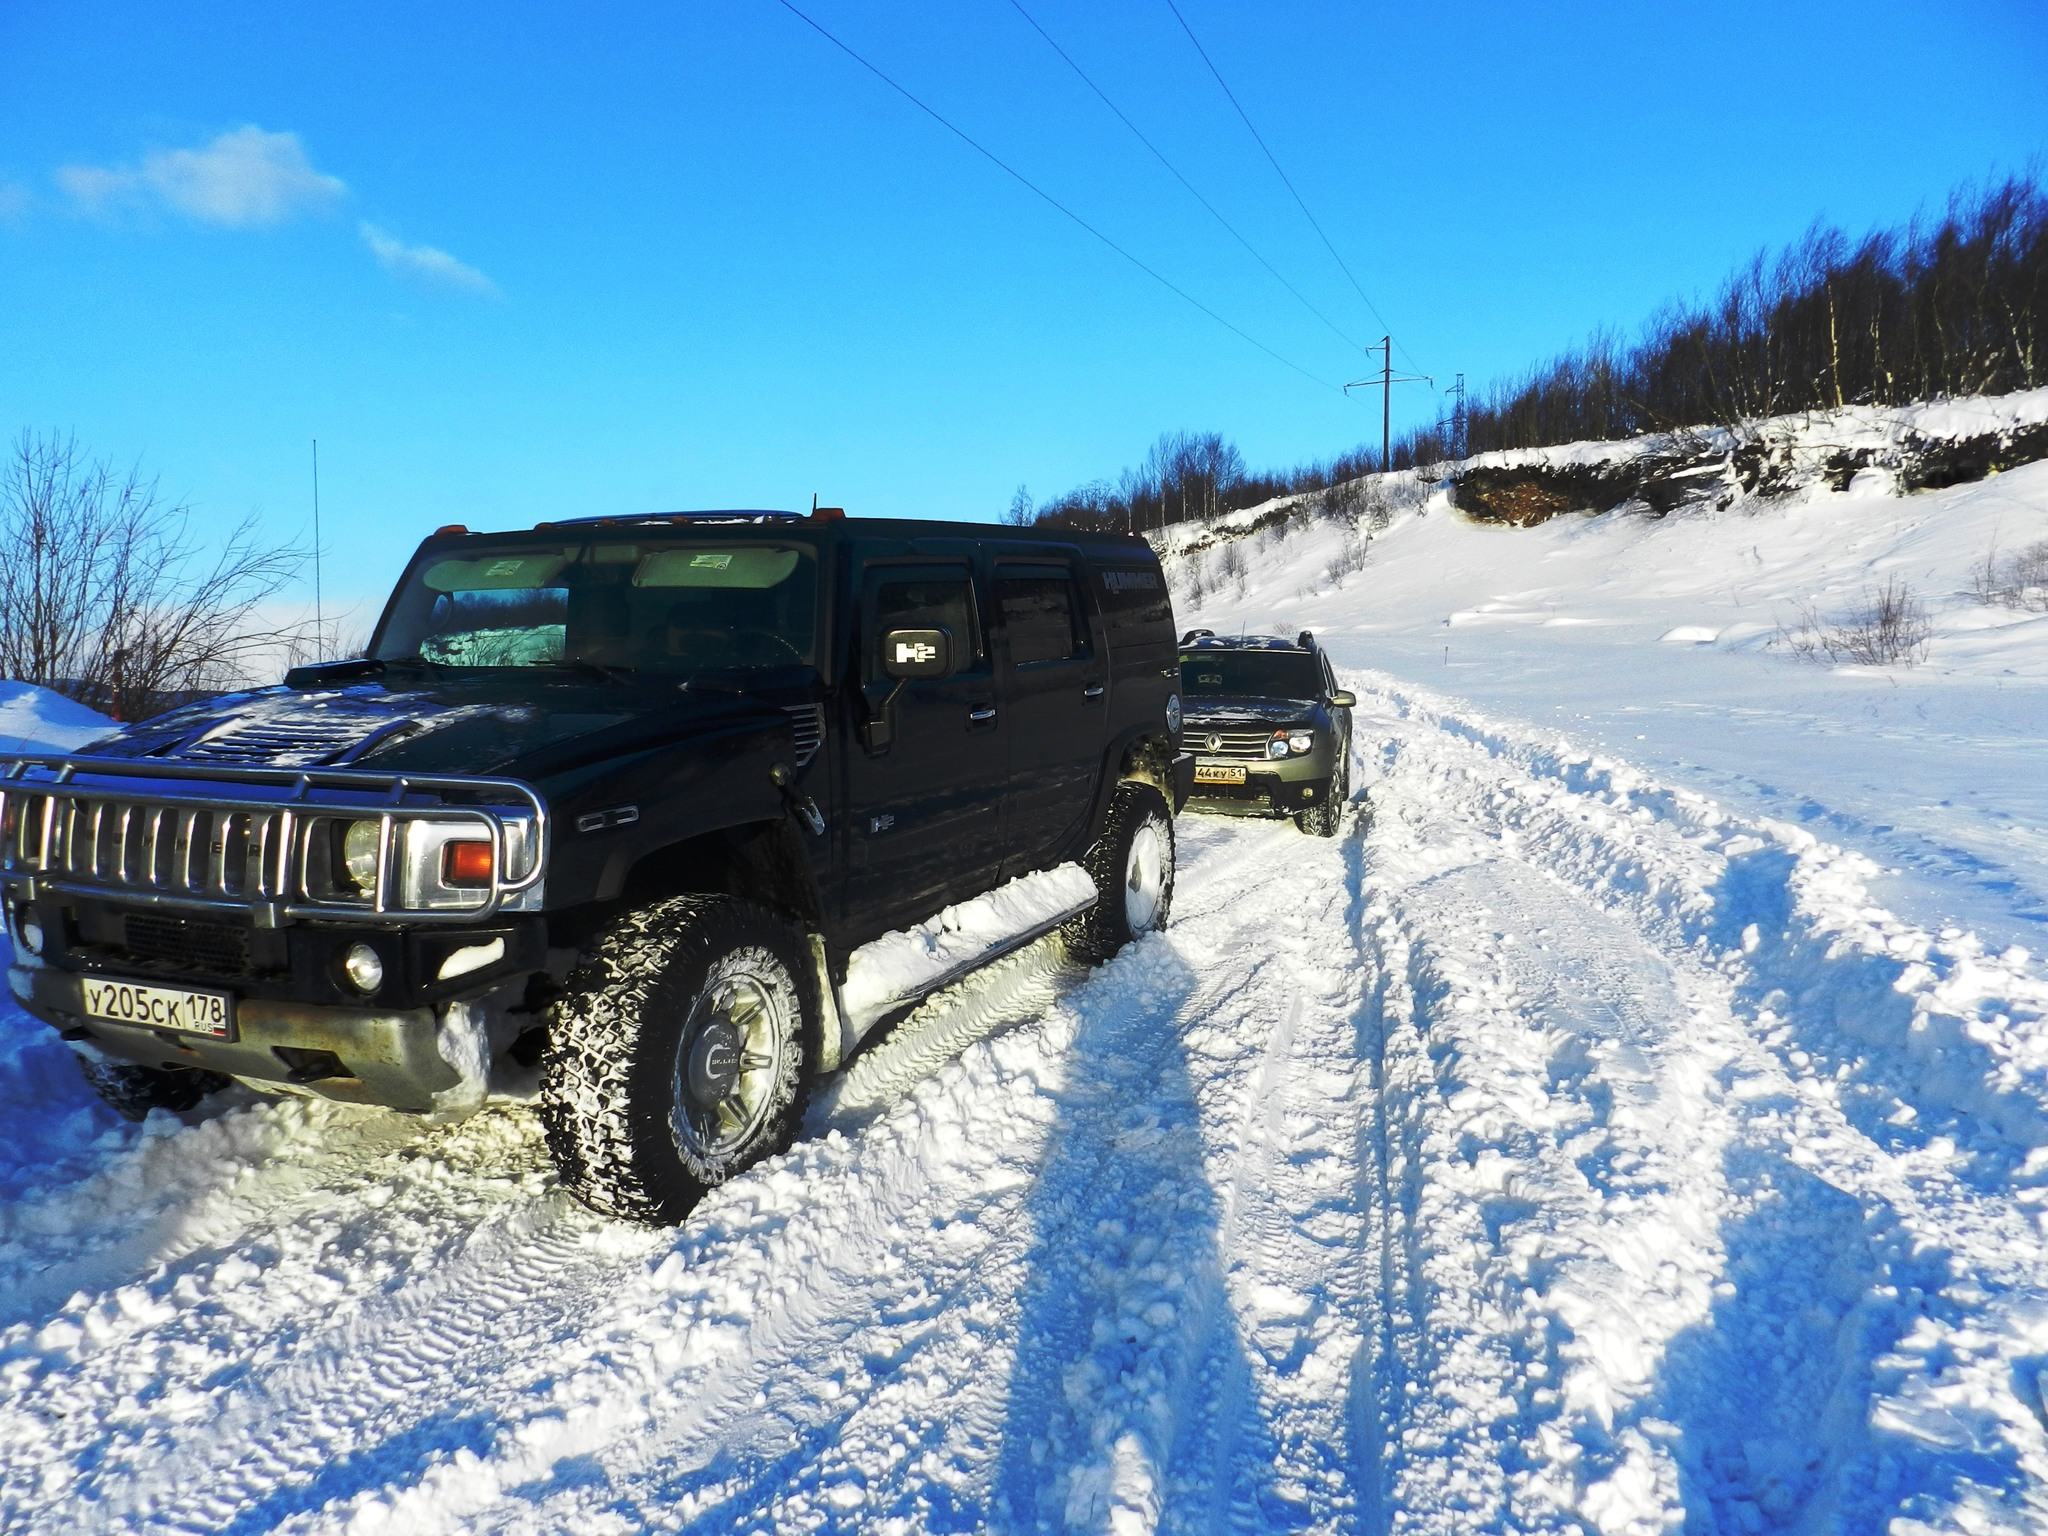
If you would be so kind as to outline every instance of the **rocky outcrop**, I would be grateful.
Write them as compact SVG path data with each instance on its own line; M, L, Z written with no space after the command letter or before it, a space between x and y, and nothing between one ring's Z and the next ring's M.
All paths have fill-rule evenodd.
M1741 429L1679 434L1619 444L1485 455L1456 467L1445 480L1458 511L1477 521L1529 527L1566 514L1597 514L1620 510L1658 517L1692 507L1728 507L1740 496L1769 498L1816 484L1843 491L1861 470L1885 470L1903 490L1943 488L2048 458L2048 422L2012 423L1993 431L1952 436L1926 432L1896 417L1886 418L1865 410L1844 418L1785 419Z

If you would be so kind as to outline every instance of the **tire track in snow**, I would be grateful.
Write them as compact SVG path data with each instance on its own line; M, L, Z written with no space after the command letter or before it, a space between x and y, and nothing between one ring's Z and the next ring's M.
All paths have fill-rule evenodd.
M770 1318L748 1331L743 1358L700 1392L697 1363L664 1391L683 1406L622 1458L599 1453L588 1490L569 1490L530 1509L508 1500L492 1506L481 1526L501 1530L550 1529L625 1507L635 1523L858 1527L893 1518L921 1527L966 1515L1016 1527L1174 1518L1187 1499L1181 1440L1205 1436L1213 1409L1196 1363L1228 1352L1238 1328L1217 1260L1221 1189L1257 1189L1261 1181L1239 1169L1241 1142L1213 1131L1244 1121L1248 1086L1273 1059L1262 1032L1231 1027L1246 1006L1262 1026L1297 999L1261 963L1231 964L1233 954L1261 950L1270 914L1199 872L1229 858L1254 879L1299 871L1305 850L1325 849L1292 830L1184 822L1184 885L1176 924L1069 992L1047 1020L975 1050L878 1123L928 1135L942 1098L972 1118L977 1145L1010 1140L984 1057L1007 1051L1036 1135L1016 1135L1001 1199L962 1222L957 1187L891 1207L896 1225L981 1234L918 1256L921 1338L901 1342L905 1301L862 1277L863 1295L824 1297L807 1286L801 1315ZM886 1271L900 1232L856 1237L840 1259L853 1276ZM985 1171L962 1164L934 1183L988 1184ZM822 1374L833 1388L822 1401L802 1401ZM1223 964L1192 971L1186 951Z
M0 1275L61 1255L65 1217L138 1191L152 1225L142 1243L95 1216L75 1301L26 1300L0 1342L0 1521L231 1530L1087 1527L1639 1530L1876 1529L1895 1517L1996 1532L2048 1523L2048 1444L2036 1375L2048 1361L2048 1260L2032 1201L2048 1165L2028 1139L2042 1095L2033 972L1955 939L1916 938L1862 896L1855 861L1367 677L1359 738L1384 734L1369 835L1323 844L1281 828L1184 821L1187 856L1175 926L1052 1000L988 998L989 1020L937 1019L933 1058L975 1040L896 1103L848 1103L815 1138L722 1191L678 1234L627 1234L557 1204L522 1109L375 1149L322 1146L317 1106L243 1110L116 1156L100 1179L14 1213ZM178 1156L219 1155L243 1173L183 1178Z
M2000 1177L2028 1157L1999 1133L2028 1126L2030 1034L2001 1015L1973 1049L1989 1073L1970 1080L1968 1050L1939 1083L1914 1080L1928 1045L1868 1027L1861 1013L1918 1007L1938 1035L1980 989L2022 1018L2038 1014L2037 982L2022 971L1973 969L1967 941L1948 944L1946 982L1913 956L1944 962L1862 894L1854 863L1795 834L1734 823L1706 803L1411 697L1386 679L1365 677L1387 738L1376 863L1389 1189L1379 1418L1390 1457L1382 1524L1481 1529L1523 1499L1515 1524L1539 1526L1542 1507L1614 1531L1684 1520L1689 1529L1870 1529L1894 1515L1985 1530L2028 1530L2048 1516L2041 1410L2030 1380L2048 1342L2048 1263L2025 1189ZM1712 1281L1710 1308L1691 1328L1642 1327L1635 1362L1619 1349L1642 1300L1614 1309L1605 1343L1590 1350L1547 1292L1593 1272L1578 1258L1517 1299L1496 1273L1524 1217L1472 1231L1496 1177L1473 1183L1496 1150L1509 1181L1525 1173L1497 1132L1527 1136L1544 1116L1540 1082L1518 1103L1512 1089L1513 1029L1468 1029L1497 993L1503 1026L1530 1015L1501 933L1460 944L1442 924L1430 887L1493 883L1515 861L1557 888L1508 921L1524 929L1577 908L1667 969L1681 1006L1661 1055L1693 1054L1694 1111L1664 1130L1668 1164L1721 1140L1718 1176L1692 1161L1713 1241L1657 1242L1638 1256ZM1439 1393L1436 1380L1515 1383L1513 1337L1547 1318L1579 1355L1556 1351L1569 1376L1604 1355L1604 1402L1564 1392L1564 1413L1528 1394ZM1537 1180L1529 1230L1551 1246L1572 1233L1569 1204ZM1457 1455L1489 1418L1524 1440L1522 1455ZM1942 1134L1901 1135L1919 1100L1945 1131L1973 1131L1968 1152ZM1431 1308L1466 1314L1432 1351ZM1568 1434L1528 1439L1542 1406ZM1461 1079L1491 1066L1498 1081L1476 1097ZM1472 1337L1491 1341L1478 1357L1443 1368ZM1453 1263L1463 1221L1475 1263ZM2019 1095L2014 1114L1999 1114L1998 1094ZM1993 1111L1987 1124L1959 1106L1974 1102ZM1654 1165L1610 1160L1624 1174Z

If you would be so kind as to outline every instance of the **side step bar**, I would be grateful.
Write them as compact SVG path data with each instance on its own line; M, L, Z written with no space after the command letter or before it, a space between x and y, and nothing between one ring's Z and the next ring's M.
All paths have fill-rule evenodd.
M844 984L829 988L838 1017L841 1060L877 1022L962 979L971 972L1028 945L1093 907L1099 898L1092 881L1076 864L1020 877L972 901L946 909L912 930L891 933L853 952ZM996 929L986 938L969 937L967 929ZM830 1070L837 1060L820 1063Z

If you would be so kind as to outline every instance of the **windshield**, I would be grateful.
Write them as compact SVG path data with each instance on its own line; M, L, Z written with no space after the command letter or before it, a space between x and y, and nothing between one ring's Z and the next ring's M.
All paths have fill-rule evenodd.
M644 539L636 542L538 542L471 553L458 546L418 562L408 575L372 654L379 660L421 659L441 666L475 668L588 664L603 668L670 673L815 666L816 560L811 550L792 545Z
M1183 651L1180 658L1184 690L1191 696L1312 698L1320 697L1322 680L1315 656L1301 652L1207 649Z

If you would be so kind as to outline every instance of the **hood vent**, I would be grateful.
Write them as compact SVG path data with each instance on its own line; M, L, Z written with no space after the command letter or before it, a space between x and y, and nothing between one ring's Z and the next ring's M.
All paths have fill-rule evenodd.
M301 767L329 763L390 723L339 716L261 719L240 718L214 728L169 754L183 760L228 766Z

